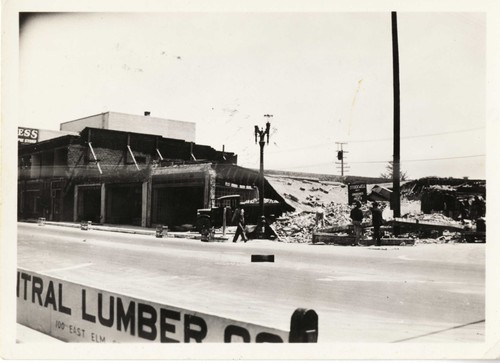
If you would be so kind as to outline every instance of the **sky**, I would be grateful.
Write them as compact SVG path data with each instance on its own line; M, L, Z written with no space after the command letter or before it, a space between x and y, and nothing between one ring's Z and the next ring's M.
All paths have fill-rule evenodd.
M238 165L251 168L259 168L259 148L254 139L254 125L265 126L265 114L272 114L270 142L265 147L265 168L283 170L341 175L337 158L338 142L345 143L345 175L380 176L393 156L393 83L391 12L354 13L316 12L167 12L159 13L37 13L25 18L20 29L19 58L20 75L19 122L20 126L58 130L61 122L109 111L141 115L147 110L155 117L196 122L196 142L238 154ZM401 107L401 169L411 178L430 176L485 178L486 130L486 17L484 13L421 13L399 12L398 19Z

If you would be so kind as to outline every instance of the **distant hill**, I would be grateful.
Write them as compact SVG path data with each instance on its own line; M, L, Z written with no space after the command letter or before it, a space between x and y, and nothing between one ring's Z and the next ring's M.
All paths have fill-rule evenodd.
M327 174L310 173L298 172L287 171L273 170L265 170L264 173L265 175L274 176L284 176L293 178L310 179L316 179L321 181L340 182L347 184L354 183L362 183L373 184L388 183L392 182L392 179L389 179L377 177L350 176L343 176Z

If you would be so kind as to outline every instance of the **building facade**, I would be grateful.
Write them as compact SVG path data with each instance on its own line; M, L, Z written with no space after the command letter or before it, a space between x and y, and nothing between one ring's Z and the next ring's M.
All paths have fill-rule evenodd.
M160 224L171 226L195 223L197 209L213 207L217 197L239 193L242 201L258 198L259 172L237 166L237 155L230 152L218 151L208 146L173 138L168 138L158 135L90 127L84 127L78 135L70 134L31 144L19 144L18 157L19 176L18 181L18 217L21 221L43 217L50 221L66 221L70 222L89 221L100 223L149 227ZM266 181L264 194L268 199L283 200Z
M163 137L182 140L190 142L195 142L196 132L196 124L193 122L181 121L159 118L151 116L149 112L145 112L144 116L113 112L105 112L100 114L90 116L66 122L60 124L60 128L61 132L80 132L87 127L112 130L147 134L158 135Z

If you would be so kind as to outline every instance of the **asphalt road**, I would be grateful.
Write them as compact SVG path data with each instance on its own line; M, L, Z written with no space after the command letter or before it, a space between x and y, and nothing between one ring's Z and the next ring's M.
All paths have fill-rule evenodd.
M18 223L18 267L131 296L252 323L288 330L292 312L299 307L315 309L319 316L319 342L480 342L484 341L485 287L485 244L444 244L391 247L346 247L325 245L291 244L261 240L244 243L218 242L205 243L198 240L172 239L98 231L83 231L72 228ZM251 254L274 254L275 262L251 263Z

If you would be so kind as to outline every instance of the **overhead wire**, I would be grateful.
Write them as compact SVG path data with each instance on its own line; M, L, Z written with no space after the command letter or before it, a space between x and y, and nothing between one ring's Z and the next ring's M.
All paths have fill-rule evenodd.
M485 126L444 132L407 136L402 136L401 139L410 139L445 135L469 132L485 129ZM403 160L400 162L409 162L432 161L442 160L459 159L480 157L484 157L484 154L478 154L476 155L472 155L449 157L419 159ZM327 146L332 146L332 143L325 143L283 150L278 150L268 151L267 154L276 154L285 152L298 151L317 148ZM347 143L362 143L369 142L388 141L393 139L391 138L380 138L378 139L352 140L347 141ZM348 164L364 164L387 163L391 160L381 160L377 161L349 161ZM291 167L287 168L294 169L308 167L331 165L330 161L325 163L313 164ZM257 157L252 157L248 147L243 150L245 155L249 156L252 159L257 159ZM278 130L274 130L274 133Z
M401 162L409 162L428 161L440 160L455 159L472 158L477 157L483 157L486 155L484 154L478 154L476 155L471 155L461 156L451 157L435 158L419 159L401 160ZM375 163L386 163L390 162L387 160L383 160L385 161L370 161L348 162L351 164Z
M476 128L466 129L460 130L450 131L438 133L424 134L420 135L406 136L399 137L402 139L410 139L424 137L437 136L451 134L461 133L475 131L483 129L485 129L485 127L478 127ZM349 143L360 143L367 142L380 141L384 141L393 140L393 138L382 138L378 139L374 139L358 140L354 140L346 141Z
M409 139L425 137L437 136L451 134L461 133L475 131L485 129L485 127L478 127L474 128L443 132L418 135L408 136L402 136L401 139ZM332 146L332 143L323 143L319 144L301 147L282 150L272 151L268 153L273 154L286 152L297 151L318 148L326 146ZM356 140L349 140L345 143L362 143L369 142L388 141L393 140L392 136L391 138L366 139Z
M485 154L479 154L475 155L470 155L454 157L434 158L423 159L419 159L401 160L401 163L411 162L428 161L444 160L453 159L475 158L476 157L485 157ZM286 168L293 169L308 167L313 167L331 165L333 164L330 162L324 162L326 163L311 164L299 166L289 167ZM353 162L349 162L349 164L371 164L380 163L387 164L392 160L380 160L378 161L367 161Z

